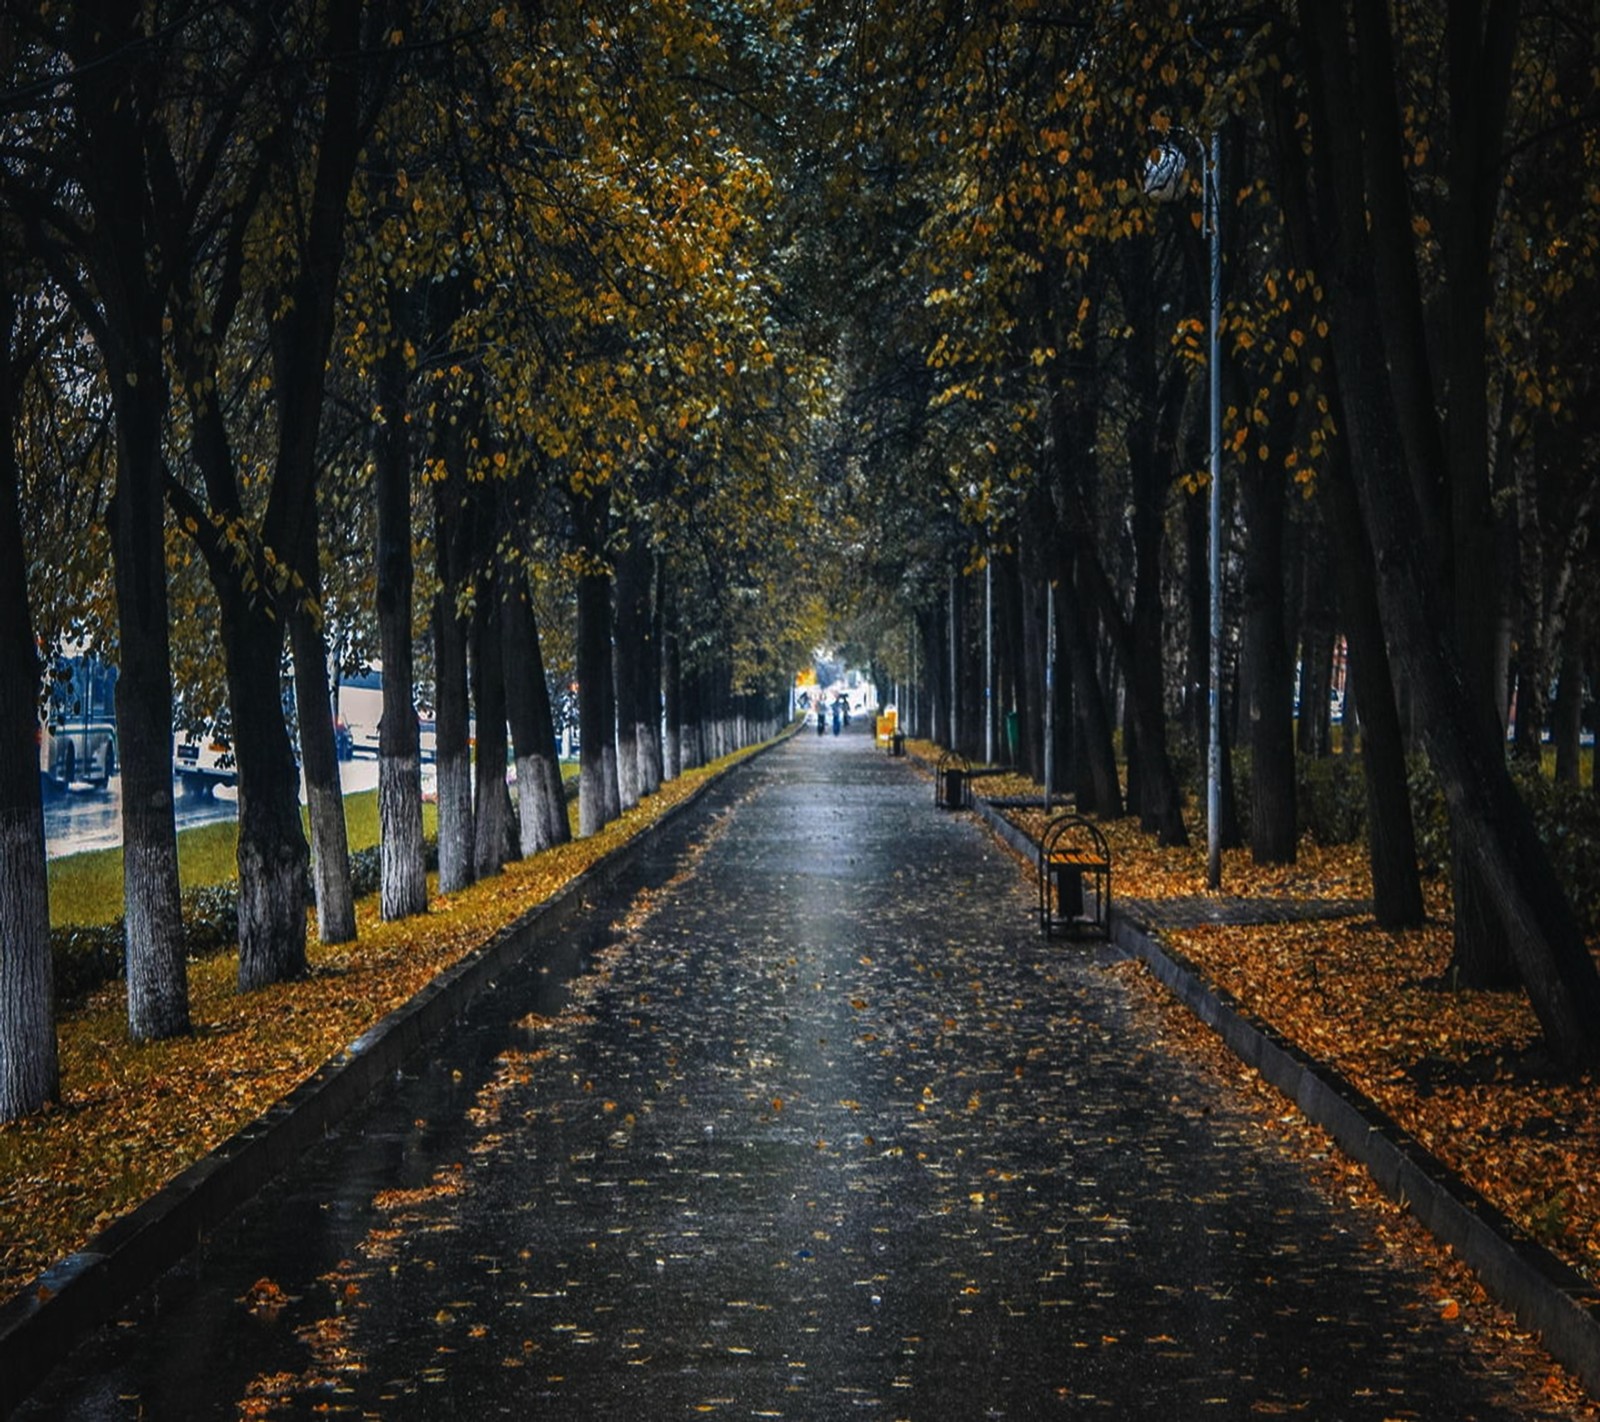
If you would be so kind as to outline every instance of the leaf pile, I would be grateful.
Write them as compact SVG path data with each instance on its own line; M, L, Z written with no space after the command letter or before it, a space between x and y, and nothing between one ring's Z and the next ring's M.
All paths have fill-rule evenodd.
M704 782L752 752L745 751L685 774L592 837L557 846L448 898L433 898L426 915L387 924L379 918L376 894L357 904L358 939L333 947L308 942L309 977L242 996L236 992L237 953L190 962L192 1036L144 1045L128 1042L121 983L102 988L57 1024L63 1095L53 1110L0 1127L0 1297L9 1296L239 1130L438 975L678 804Z

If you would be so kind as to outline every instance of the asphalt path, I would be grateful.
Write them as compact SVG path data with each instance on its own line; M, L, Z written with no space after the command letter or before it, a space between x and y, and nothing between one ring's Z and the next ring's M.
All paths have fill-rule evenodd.
M937 810L929 782L857 730L838 738L807 732L733 777L654 850L647 889L595 916L597 932L507 980L370 1110L293 1167L117 1322L84 1343L22 1415L84 1418L286 1416L641 1418L1230 1418L1285 1414L1337 1419L1522 1417L1433 1304L1427 1280L1382 1252L1361 1213L1322 1192L1215 1074L1171 1055L1104 956L1038 937L1031 886L970 815Z

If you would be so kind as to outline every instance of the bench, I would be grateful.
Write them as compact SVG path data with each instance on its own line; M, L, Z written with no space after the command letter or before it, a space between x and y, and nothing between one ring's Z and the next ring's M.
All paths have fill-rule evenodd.
M1109 915L1111 899L1111 858L1104 836L1098 828L1083 817L1069 814L1051 821L1041 838L1038 853L1039 910L1041 929L1046 936L1089 937L1109 938Z

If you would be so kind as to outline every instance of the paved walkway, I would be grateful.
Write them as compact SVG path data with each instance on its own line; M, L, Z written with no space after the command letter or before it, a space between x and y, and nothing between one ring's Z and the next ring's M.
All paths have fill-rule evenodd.
M1434 1309L1424 1281L1385 1262L1360 1215L1326 1200L1212 1077L1166 1056L1093 953L1038 938L1032 888L971 817L937 811L929 782L856 735L798 738L735 777L659 849L659 889L636 898L572 993L538 970L508 980L415 1075L279 1181L120 1323L91 1339L38 1395L32 1414L82 1418L337 1414L390 1417L765 1418L1307 1417L1477 1419L1520 1417Z

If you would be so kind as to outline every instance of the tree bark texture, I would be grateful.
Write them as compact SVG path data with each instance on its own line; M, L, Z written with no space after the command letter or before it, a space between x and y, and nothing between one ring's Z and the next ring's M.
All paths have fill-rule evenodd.
M376 515L376 604L380 651L384 666L383 707L379 727L380 916L387 922L425 912L428 903L422 806L420 740L412 694L415 677L412 612L415 573L412 553L410 447L404 355L398 346L379 363L377 395L383 419L375 428L373 445Z
M638 711L638 737L641 791L646 795L657 793L666 777L663 738L664 711L662 686L663 678L662 662L664 633L664 613L662 592L666 576L665 558L659 554L652 554L648 578L648 614L645 645L641 650L640 697Z
M129 1033L134 1040L151 1040L187 1033L190 1023L173 811L171 756L172 693L164 530L163 429L167 412L167 373L162 342L165 294L147 259L160 237L148 186L147 142L155 120L143 103L141 14L123 7L84 5L73 15L73 58L98 81L77 87L74 98L82 128L85 194L97 218L85 255L94 292L83 315L103 347L116 427L117 481L108 516L117 610L120 672L117 689L118 747L122 770L122 832Z
M312 838L312 876L320 942L331 944L347 942L357 937L346 825L327 676L327 648L320 622L302 607L290 619L302 775L305 783Z
M1352 442L1346 436L1332 442L1317 492L1331 546L1330 556L1348 651L1348 671L1343 723L1344 753L1353 754L1359 725L1367 729L1359 738L1366 795L1367 833L1375 918L1380 925L1393 929L1420 926L1425 916L1412 810L1407 785L1406 745L1377 597L1377 574L1350 463ZM1280 187L1291 254L1298 269L1329 270L1321 248L1335 230L1333 213L1324 211L1321 224L1314 218L1307 168L1297 136L1301 105L1290 95L1280 90L1270 111L1278 128L1276 150L1281 156ZM1337 358L1326 363L1326 386L1336 428L1347 431ZM1309 588L1305 600L1309 610L1317 601Z
M501 570L502 600L500 612L507 711L515 750L520 848L525 858L571 837L538 629L525 575L509 564Z
M612 661L611 577L606 568L606 547L609 522L609 495L602 489L576 501L581 546L588 564L578 578L578 659L580 747L580 837L593 835L621 814L616 748L616 711Z
M1081 729L1081 755L1091 795L1079 798L1079 809L1105 819L1120 818L1125 811L1115 757L1112 720L1097 672L1091 612L1072 577L1065 585L1063 595L1059 597L1058 638L1065 646Z
M298 775L284 712L280 671L283 650L281 626L264 603L231 586L219 590L238 783L238 847L239 989L244 992L304 976L307 969L306 931L308 849L299 812Z
M676 587L669 571L663 566L660 582L660 626L661 674L664 721L662 754L664 779L669 781L678 778L684 770L683 746L684 726L682 688L682 665Z
M470 666L475 729L474 806L475 820L474 860L476 877L480 880L500 873L509 855L511 830L509 790L506 779L509 751L498 581L498 576L481 576L477 583L477 596L471 621Z
M1244 633L1249 681L1245 692L1250 740L1252 776L1250 845L1255 864L1293 864L1297 849L1296 795L1292 700L1293 670L1284 629L1283 560L1286 474L1271 464L1248 469L1241 479L1247 533L1243 590Z
M1322 485L1324 504L1336 545L1334 562L1344 616L1349 662L1344 727L1347 744L1354 742L1358 723L1366 797L1369 858L1373 884L1374 916L1381 926L1392 929L1420 926L1425 918L1414 821L1407 785L1406 750L1378 602L1376 570L1349 464L1349 442L1335 441ZM1345 428L1336 381L1331 394L1341 428Z
M469 535L460 490L442 485L435 488L435 541L439 590L434 599L433 626L435 671L438 886L439 894L455 893L473 882L475 845L466 627L459 611L459 595L468 570Z
M26 576L28 566L20 515L21 472L15 459L14 385L9 364L13 326L10 293L0 288L0 330L7 367L0 367L0 1122L13 1120L38 1110L59 1096L59 1071L55 1024L44 826L37 739L40 664L33 631Z
M645 675L646 649L650 625L649 601L650 559L648 550L631 543L618 550L615 557L613 639L617 652L612 659L617 710L617 755L619 802L624 811L638 804L643 794L641 770L644 751L640 738Z

